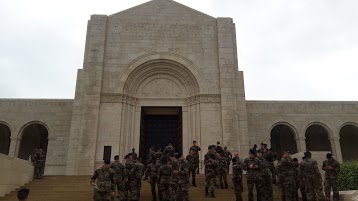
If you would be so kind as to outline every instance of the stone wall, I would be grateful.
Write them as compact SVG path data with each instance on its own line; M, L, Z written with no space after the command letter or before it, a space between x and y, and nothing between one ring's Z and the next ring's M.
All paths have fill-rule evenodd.
M18 157L22 135L22 131L28 126L32 124L40 124L46 127L48 131L48 143L46 164L45 173L47 175L64 175L65 172L67 150L68 146L72 114L72 106L73 100L59 100L51 99L53 100L19 99L0 99L0 121L8 125L11 131L11 141L9 155L10 156Z
M22 186L31 181L32 181L34 172L34 168L31 163L31 162L6 155L0 154L0 197L4 197L5 195L6 194Z
M338 102L300 101L246 101L247 105L248 120L248 124L251 146L263 142L267 143L270 148L270 134L273 127L279 124L283 124L289 126L294 132L298 148L297 150L302 152L306 151L305 133L308 127L315 124L323 127L328 133L333 154L338 161L342 161L342 157L339 132L342 127L347 124L358 125L358 102Z

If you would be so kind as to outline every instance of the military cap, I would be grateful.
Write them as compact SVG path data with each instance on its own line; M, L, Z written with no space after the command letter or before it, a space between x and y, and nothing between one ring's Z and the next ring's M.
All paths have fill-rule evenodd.
M104 162L104 164L110 164L111 162L109 159L105 159Z

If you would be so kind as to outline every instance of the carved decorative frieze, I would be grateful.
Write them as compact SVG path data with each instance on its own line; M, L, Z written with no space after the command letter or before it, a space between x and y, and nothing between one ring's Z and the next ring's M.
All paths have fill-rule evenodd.
M137 98L124 94L101 94L100 102L103 103L125 103L133 105L135 105L137 101Z

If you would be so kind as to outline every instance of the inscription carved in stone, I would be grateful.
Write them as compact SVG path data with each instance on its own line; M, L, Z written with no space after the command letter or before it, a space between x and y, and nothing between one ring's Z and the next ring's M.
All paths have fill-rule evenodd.
M183 24L152 24L141 23L137 24L117 24L112 26L111 36L115 36L138 37L156 37L177 38L191 38L210 37L214 37L214 27L212 26L193 25Z

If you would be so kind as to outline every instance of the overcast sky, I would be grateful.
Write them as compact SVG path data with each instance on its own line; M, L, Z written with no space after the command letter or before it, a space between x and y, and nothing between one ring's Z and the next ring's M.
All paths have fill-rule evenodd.
M251 100L335 100L358 101L358 0L178 0L176 1L215 17L233 17L236 24L238 45L239 69L244 71L246 99ZM82 68L86 29L86 24L91 14L104 14L109 15L147 1L143 0L43 0L0 0L0 98L74 98L77 69Z

